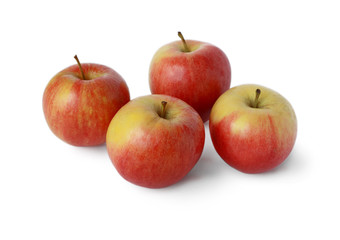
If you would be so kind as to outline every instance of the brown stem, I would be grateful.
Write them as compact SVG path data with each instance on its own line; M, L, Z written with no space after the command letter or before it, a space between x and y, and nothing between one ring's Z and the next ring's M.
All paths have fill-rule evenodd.
M82 67L78 58L76 54L74 57L76 60L80 69L82 76L83 80L86 80L85 77Z
M181 39L183 43L184 48L184 52L190 52L190 50L181 32L178 32L178 35Z
M261 90L260 89L256 89L256 94L254 103L253 107L256 108L258 108L260 93L261 95Z
M162 106L161 113L160 117L165 118L166 112L166 108L167 102L165 101L163 101L161 102Z

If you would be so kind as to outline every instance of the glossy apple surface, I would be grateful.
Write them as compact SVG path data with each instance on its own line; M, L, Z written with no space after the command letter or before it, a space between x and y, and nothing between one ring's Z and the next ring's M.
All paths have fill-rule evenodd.
M61 71L52 78L45 89L43 96L43 109L45 117L49 127L55 135L64 141L72 145L79 146L86 146L99 145L105 142L107 129L112 118L119 109L130 100L128 87L122 77L112 69L103 65L95 64L81 64L85 76L85 80L83 79L78 65L71 66Z
M295 143L297 132L297 121L295 113L290 103L282 96L278 93L268 88L257 85L242 85L230 89L221 96L214 105L211 112L209 125L211 137L214 146L221 158L231 166L245 173L258 173L270 170L281 164L287 157L290 153Z
M204 129L204 125L198 113L191 107L181 100L173 97L162 95L150 95L137 98L131 101L119 110L111 122L107 134L107 147L110 158L116 169L123 178L137 185L150 188L160 188L169 186L181 180L195 165L199 159L203 150L205 137ZM162 103L166 102L165 107Z
M226 91L230 87L231 77L231 70L229 61L224 52L217 47L211 44L192 40L185 40L188 50L186 51L183 46L183 41L176 41L168 44L160 48L155 54L150 65L149 74L149 82L151 93L156 94L164 94L176 97L182 99L194 108L200 115L204 122L208 120L211 108L219 96Z

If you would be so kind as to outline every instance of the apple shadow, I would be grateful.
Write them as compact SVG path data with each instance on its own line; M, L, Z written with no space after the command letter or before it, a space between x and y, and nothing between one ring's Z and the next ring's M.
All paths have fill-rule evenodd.
M298 148L298 146L296 146L285 160L280 165L273 169L264 173L256 174L254 175L264 176L268 176L282 174L290 174L301 173L306 167L303 160L305 157L304 158L302 151L301 153L301 148Z
M202 155L196 166L195 166L189 174L189 177L195 179L199 179L209 177L215 177L221 174L225 174L227 170L228 166L219 156L215 151L214 149L206 149Z
M80 153L78 154L82 154L94 157L96 160L96 162L99 158L101 159L105 159L105 162L108 158L109 159L108 153L107 152L106 143L103 143L103 144L95 146L78 146L76 147L72 146L73 151L78 152Z
M86 148L93 152L100 153L106 152L107 151L106 147L106 143L103 143L103 144L95 146L91 146L87 147Z
M210 182L219 178L223 177L225 182L226 176L231 176L237 174L254 177L256 178L258 177L262 178L263 177L285 175L297 175L301 174L301 171L305 171L306 167L304 161L305 157L302 150L296 145L285 161L275 168L269 171L263 173L251 174L244 173L237 170L233 168L223 161L212 146L206 146L204 150L200 159L196 165L182 180L168 188L180 188L186 185L192 184L201 186L202 184L211 186Z
M206 184L210 186L209 182L214 180L217 178L227 175L229 175L228 172L232 171L230 167L220 158L213 145L210 137L209 126L209 121L204 123L205 129L205 143L203 151L201 157L193 168L185 177L175 184L168 187L166 189L180 188L189 184L194 185L201 186Z
M207 185L211 185L209 182L214 181L218 178L228 176L231 170L229 166L221 159L214 149L210 148L206 148L203 152L200 159L191 171L181 180L177 183L169 187L170 189L175 188L180 188L187 185L191 184L197 186Z

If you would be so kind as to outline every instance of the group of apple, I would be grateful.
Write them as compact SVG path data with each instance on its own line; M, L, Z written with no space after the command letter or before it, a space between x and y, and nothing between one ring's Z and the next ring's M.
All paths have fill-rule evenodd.
M59 72L50 80L43 94L43 110L48 125L54 134L67 143L77 146L92 146L106 143L109 156L115 168L123 178L140 186L152 188L160 188L169 186L181 180L197 163L202 153L205 141L205 133L204 122L209 121L209 128L212 141L217 152L224 161L234 168L246 173L260 173L274 168L283 162L291 152L295 142L297 131L297 122L295 113L289 102L277 92L259 85L251 84L237 86L230 89L231 71L229 60L222 50L211 44L192 40L185 40L182 34L178 31L179 40L163 46L155 54L150 65L149 74L149 85L152 94L130 100L129 89L123 78L111 68L97 64L81 64L76 56L77 63Z

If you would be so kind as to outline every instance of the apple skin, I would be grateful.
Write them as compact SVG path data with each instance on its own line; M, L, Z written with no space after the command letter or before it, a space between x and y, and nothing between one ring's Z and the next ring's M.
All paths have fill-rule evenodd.
M128 181L137 185L149 188L161 188L169 186L179 181L195 166L201 155L204 147L205 135L204 124L197 112L190 106L183 101L173 97L162 95L149 95L134 99L120 109L112 120L108 129L106 143L109 156L114 166L121 176ZM161 102L167 101L165 118L160 117L162 107Z
M106 139L106 133L110 122L117 111L130 100L129 90L123 78L116 72L112 69L103 65L87 63L81 65L87 80L83 80L80 70L78 65L73 65L57 73L50 81L45 89L43 96L43 109L46 121L49 127L55 135L64 141L72 145L79 146L91 146L103 144Z
M289 155L294 145L297 134L297 121L295 113L289 102L282 96L278 93L268 88L258 85L249 84L238 86L230 89L222 95L220 97L213 106L210 117L209 125L212 142L216 150L222 159L231 166L240 171L247 173L259 173L268 171L280 165ZM259 103L257 108L252 107L253 102L255 101L256 89L260 89Z
M200 115L204 122L208 120L211 108L220 95L229 89L231 80L231 69L229 61L224 52L212 44L191 40L187 40L186 42L192 52L184 52L182 41L176 41L168 44L160 48L155 54L151 62L149 72L149 85L152 94L164 94L176 97L186 102L194 108Z

